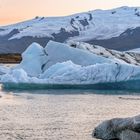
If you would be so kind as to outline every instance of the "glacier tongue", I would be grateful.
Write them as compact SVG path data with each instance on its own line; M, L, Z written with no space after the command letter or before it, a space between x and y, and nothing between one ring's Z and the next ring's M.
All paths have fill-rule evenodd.
M92 52L89 50L72 47L69 45L50 41L45 48L41 47L39 44L35 43L31 44L27 50L22 54L23 59L21 63L16 67L9 70L5 73L1 73L0 79L1 83L24 83L47 84L59 84L80 85L89 84L87 85L106 83L127 82L135 80L140 81L140 66L135 65L127 63L120 59L110 56L109 55L107 59L106 56L97 54L93 48ZM100 52L104 49L100 47ZM0 68L1 72L3 68Z

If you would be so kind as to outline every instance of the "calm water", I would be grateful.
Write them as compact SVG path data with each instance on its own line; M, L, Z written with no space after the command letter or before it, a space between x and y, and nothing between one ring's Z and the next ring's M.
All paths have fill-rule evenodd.
M91 136L92 131L98 124L104 120L109 119L116 117L125 117L138 115L140 112L140 100L139 91L107 91L85 90L54 90L22 91L15 90L13 91L3 91L4 94L6 94L5 99L1 98L0 109L0 136L3 140L10 138L14 139L41 140L94 140Z

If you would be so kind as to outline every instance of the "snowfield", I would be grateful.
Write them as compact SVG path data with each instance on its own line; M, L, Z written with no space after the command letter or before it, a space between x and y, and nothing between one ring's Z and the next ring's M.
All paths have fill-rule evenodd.
M140 81L140 68L137 61L137 64L131 63L126 59L131 60L132 58L127 56L125 59L122 59L117 56L117 57L107 54L107 49L105 53L102 47L96 46L96 49L94 50L91 45L84 43L78 43L78 45L74 44L69 45L69 44L58 43L53 41L50 41L45 48L36 43L31 44L28 48L22 55L23 59L21 63L15 67L10 69L6 68L2 66L0 68L0 72L1 76L0 79L1 83L17 83L52 84L59 84L59 85L63 84L76 85L110 83L136 81ZM123 52L124 57L126 52ZM112 51L117 53L116 54L120 52ZM101 55L102 52L105 55ZM85 49L88 47L90 49Z

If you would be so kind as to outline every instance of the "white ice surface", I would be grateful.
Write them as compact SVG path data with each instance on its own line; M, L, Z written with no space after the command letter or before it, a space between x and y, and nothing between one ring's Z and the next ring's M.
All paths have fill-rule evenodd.
M108 64L106 63L102 64L98 64L87 66L83 66L77 65L71 62L72 61L66 61L68 62L58 63L52 66L43 73L37 78L38 77L33 77L27 76L27 73L22 69L18 69L12 70L12 72L6 74L0 77L2 82L19 83L36 83L55 84L93 84L111 82L115 82L131 80L138 79L140 78L140 67L136 66L131 66L123 64L119 64L119 65L114 63Z
M42 66L46 61L47 57L46 59L47 56L45 54L44 48L38 44L36 43L32 43L22 55L22 62L15 68L19 68L25 70L27 72L29 76L33 76L37 77L41 72L42 74Z
M45 48L45 50L47 54L47 62L44 68L45 69L46 69L55 64L58 62L63 62L71 60L73 63L84 66L92 65L98 63L111 63L112 61L112 59L105 58L98 55L92 53L86 50L79 49L77 48L73 48L66 44L56 42L52 41L49 41L49 42Z

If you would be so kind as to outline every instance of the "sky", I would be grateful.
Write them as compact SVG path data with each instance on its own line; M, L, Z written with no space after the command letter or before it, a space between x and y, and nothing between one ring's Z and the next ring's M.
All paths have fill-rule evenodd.
M29 19L31 19L37 16L46 16L44 17L51 16L61 16L70 15L76 13L88 11L96 9L109 9L124 6L135 6L140 7L140 0L0 0L0 25L6 25L22 21Z

